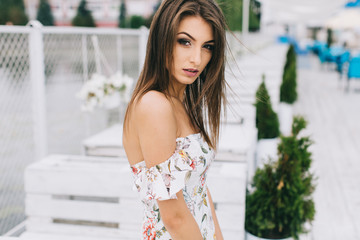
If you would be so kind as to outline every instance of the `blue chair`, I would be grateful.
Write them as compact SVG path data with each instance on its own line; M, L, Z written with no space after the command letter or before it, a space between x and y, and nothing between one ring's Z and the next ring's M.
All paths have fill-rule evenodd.
M336 70L339 72L340 76L340 80L341 80L344 70L344 66L346 62L347 64L350 58L350 52L346 50L343 53L336 57L336 62L335 60L336 66Z
M293 45L295 50L296 54L307 54L308 52L308 47L306 46L304 47L300 46L300 45L296 39L288 35L281 35L277 37L277 41L282 44L289 44Z
M350 79L355 78L360 78L360 56L355 56L357 57L354 57L350 60L349 65L347 76L348 82L347 86L347 90L349 90L349 87Z
M326 63L327 57L329 54L329 50L326 46L322 46L317 49L319 59L322 64L323 64L325 61Z
M336 63L337 58L342 55L345 51L343 47L333 46L335 47L330 47L327 52L326 56L326 60L324 61L332 63Z
M327 48L327 44L324 42L318 41L316 40L311 48L312 52L317 55L319 55L319 54L322 50Z

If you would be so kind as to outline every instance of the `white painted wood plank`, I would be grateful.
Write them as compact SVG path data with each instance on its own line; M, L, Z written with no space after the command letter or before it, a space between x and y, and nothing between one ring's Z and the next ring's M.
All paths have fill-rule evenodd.
M299 99L295 106L294 113L304 115L309 122L306 133L311 136L315 142L311 149L313 153L313 171L317 179L314 197L316 213L312 231L312 239L325 239L330 240L345 239L354 240L359 239L360 229L360 204L359 200L360 168L359 158L360 154L360 104L359 87L354 85L349 93L345 93L337 73L333 71L326 71L319 66L318 59L311 57L303 60L309 61L309 68L298 70L298 83Z
M117 197L121 196L131 198L136 198L137 196L133 191L122 191L122 189L132 189L133 179L128 162L105 158L90 158L94 161L80 160L76 160L77 157L71 156L64 157L68 160L61 159L65 156L49 156L43 160L30 165L25 172L25 190L29 193L44 193L64 195L89 196L112 197Z
M100 236L87 236L87 235L83 233L78 235L74 235L61 233L51 234L53 233L42 233L26 232L18 239L23 240L101 240L120 240L118 239L125 240L137 240L141 239L141 235L137 233L122 232L122 233L117 236L112 237L99 235Z
M101 222L121 223L125 222L134 223L141 223L142 215L142 207L139 201L120 201L120 203L92 202L61 199L54 199L49 195L44 195L26 194L26 214L29 216L44 217L48 217L73 220L81 220Z
M120 124L115 124L115 125L88 138L83 141L83 146L90 148L98 146L99 142L101 144L105 144L105 145L118 148L118 147L122 147L122 125Z
M63 234L82 237L84 236L104 239L107 238L130 239L140 239L141 233L141 225L134 224L134 227L126 229L127 225L122 226L122 225L118 228L111 228L91 226L77 225L66 224L56 223L48 223L41 218L31 217L27 221L27 226L26 224L27 231L24 233L30 234L30 233L62 235Z
M208 185L213 198L213 201L219 203L243 203L245 200L246 171L246 163L225 163L221 164L215 162L211 167L209 171L208 180Z

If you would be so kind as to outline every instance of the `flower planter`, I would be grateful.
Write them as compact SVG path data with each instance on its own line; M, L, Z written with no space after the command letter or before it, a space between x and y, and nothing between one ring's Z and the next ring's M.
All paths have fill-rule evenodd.
M277 147L280 140L278 139L280 138L273 138L271 139L259 139L257 144L256 157L256 167L262 167L264 163L269 161L269 158L276 160L277 158Z
M255 236L250 233L246 231L245 232L245 240L273 240L275 239L262 238ZM299 240L308 240L312 239L310 235L311 234L300 234L299 236ZM288 238L276 239L279 240L294 240L294 238L290 237Z
M246 230L245 236L245 240L270 240L267 238L262 238L255 236L250 233L249 234ZM293 240L293 238L289 237L291 238L287 238L279 239L280 240Z
M279 116L280 128L280 132L285 136L290 136L291 132L291 128L293 115L292 105L287 103L281 102L280 101L279 108Z

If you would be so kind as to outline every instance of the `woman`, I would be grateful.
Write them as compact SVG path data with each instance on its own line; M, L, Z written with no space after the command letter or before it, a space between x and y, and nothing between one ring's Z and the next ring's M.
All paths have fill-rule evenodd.
M123 143L135 178L135 187L140 193L141 199L145 207L143 229L143 239L189 240L212 239L221 240L223 239L209 190L206 184L206 174L214 155L218 139L221 108L224 102L224 64L225 34L225 21L222 12L213 0L164 0L154 17L150 30L144 67L136 86L127 110L124 125Z

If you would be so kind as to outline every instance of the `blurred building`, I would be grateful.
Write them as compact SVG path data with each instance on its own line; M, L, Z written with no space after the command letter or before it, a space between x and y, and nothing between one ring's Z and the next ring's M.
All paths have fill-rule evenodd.
M114 27L118 25L119 10L120 6L121 0L87 0L87 6L90 11L92 11L92 14L96 22L97 26L108 27ZM64 26L71 25L71 20L75 17L80 0L47 0L51 6L52 12L55 19L55 24L59 26ZM124 0L126 5L127 16L136 15L140 15L146 17L152 14L155 7L159 0ZM39 0L24 0L28 15L30 19L36 19L36 16L39 3Z

